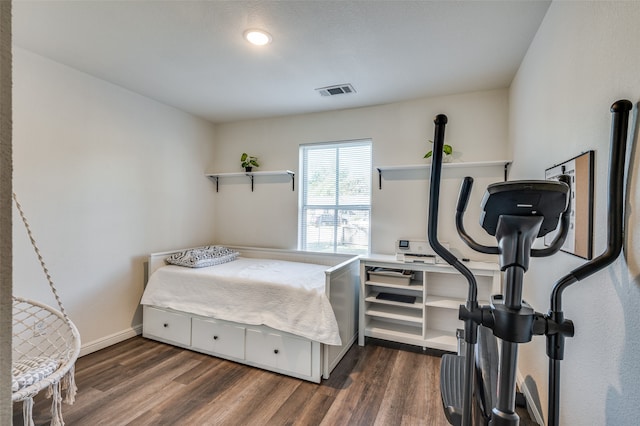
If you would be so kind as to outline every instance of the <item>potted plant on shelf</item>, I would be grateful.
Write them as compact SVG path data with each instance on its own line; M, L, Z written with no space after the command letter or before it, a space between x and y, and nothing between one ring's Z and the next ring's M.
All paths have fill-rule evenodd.
M445 144L443 146L443 157L442 161L445 162L450 162L452 157L453 149L451 145ZM433 154L432 150L425 154L424 158L427 159L431 158ZM433 140L429 140L430 143L433 144Z
M251 156L246 153L242 153L241 158L241 166L244 167L246 172L251 172L253 167L259 167L258 160L258 158L254 156Z

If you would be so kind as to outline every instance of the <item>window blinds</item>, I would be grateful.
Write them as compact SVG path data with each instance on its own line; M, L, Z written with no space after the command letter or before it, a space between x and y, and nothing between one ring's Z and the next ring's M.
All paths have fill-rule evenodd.
M367 253L369 248L370 213L371 205L371 190L372 144L370 139L344 142L302 145L300 151L302 177L300 198L299 231L299 246L300 250L358 253Z

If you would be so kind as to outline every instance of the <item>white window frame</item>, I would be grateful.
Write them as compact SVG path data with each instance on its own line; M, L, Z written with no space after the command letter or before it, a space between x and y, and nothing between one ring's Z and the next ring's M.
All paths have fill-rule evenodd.
M334 221L333 226L333 252L337 253L344 252L352 253L354 251L339 250L339 230L341 223L337 213L346 210L354 212L365 211L368 217L366 233L367 238L366 251L357 251L353 253L365 254L370 251L371 243L371 212L372 190L372 142L371 138L354 140L304 144L300 145L299 160L300 177L298 211L298 250L308 251L307 228L312 225L307 223L307 210L333 210ZM340 182L339 155L336 156L336 181L335 202L331 204L307 204L307 177L305 167L305 154L312 149L330 149L351 147L356 146L368 146L370 150L368 162L365 166L367 170L366 176L368 180L369 191L367 204L340 204L340 196L339 192Z

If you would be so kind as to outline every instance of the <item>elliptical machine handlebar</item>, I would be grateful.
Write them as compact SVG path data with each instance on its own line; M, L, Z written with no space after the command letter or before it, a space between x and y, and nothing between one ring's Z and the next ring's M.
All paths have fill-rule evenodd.
M489 254L499 254L499 248L496 246L486 246L478 243L465 231L463 218L467 207L474 181L472 177L466 176L461 185L458 200L455 219L457 232L463 241L472 249L479 252Z
M473 177L466 176L463 181L460 189L456 211L458 213L464 213L466 210L473 185Z
M567 274L555 284L551 298L551 310L556 311L562 310L562 293L569 285L582 280L611 264L621 252L623 240L624 184L626 145L629 113L633 107L632 103L627 100L619 100L611 106L612 117L611 138L611 149L609 161L608 203L607 248L601 255Z
M467 300L471 302L477 302L477 283L474 275L457 257L443 246L438 239L437 233L438 225L439 196L441 176L442 160L444 141L445 127L448 121L446 115L440 114L435 117L434 122L435 126L433 152L431 169L430 198L428 220L428 239L430 244L434 251L458 271L467 279L469 286L469 292Z
M626 146L629 118L629 114L634 105L629 100L617 100L611 107L612 119L610 141L609 174L607 200L607 248L601 255L572 271L557 281L554 286L550 298L550 308L546 318L559 325L558 332L547 334L547 353L549 361L548 408L548 426L559 426L560 410L560 363L564 356L565 337L572 337L574 331L572 322L564 318L564 314L562 310L562 299L563 291L571 285L588 277L609 265L618 258L623 246L624 183Z
M567 237L570 226L571 202L568 202L566 208L560 218L560 228L554 239L551 243L550 246L544 249L532 249L530 253L531 257L544 257L553 255L561 249ZM572 192L574 190L571 185L571 178L567 175L562 175L557 179L570 187Z
M428 240L433 250L465 277L468 283L468 293L466 307L470 312L478 309L477 294L477 282L472 272L448 250L439 242L437 234L438 223L439 198L445 127L448 121L446 115L440 114L435 117L434 143L431 170L430 193L428 215ZM474 353L477 340L477 325L470 319L465 319L464 324L465 355L464 370L465 371L462 396L462 411L460 421L462 426L472 426L472 415L471 410L473 394L473 385L472 372L474 364Z
M461 184L456 211L456 229L461 239L471 248L476 251L487 254L500 254L500 248L496 246L488 246L477 243L465 230L463 217L467 206L473 184L473 177L466 176ZM560 218L560 228L550 246L543 249L531 249L530 253L531 257L544 257L553 255L560 250L566 239L570 226L570 220L571 204L568 202ZM570 177L565 175L559 176L559 181L564 183L570 187Z

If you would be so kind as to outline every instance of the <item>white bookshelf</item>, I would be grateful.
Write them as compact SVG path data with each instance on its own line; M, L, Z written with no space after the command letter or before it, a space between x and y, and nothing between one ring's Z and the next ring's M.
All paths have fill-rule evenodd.
M456 330L462 327L462 322L457 319L458 307L465 302L468 288L466 279L448 264L403 263L399 261L392 255L378 255L372 254L360 259L361 280L360 293L359 344L364 346L366 337L370 337L447 351L457 351ZM491 294L500 293L501 273L497 264L482 262L464 262L477 278L479 304L487 304ZM384 276L368 274L376 268L384 268L396 270L408 270L413 272L413 278L408 285L384 283ZM376 298L380 292L416 297L412 303L385 300Z

